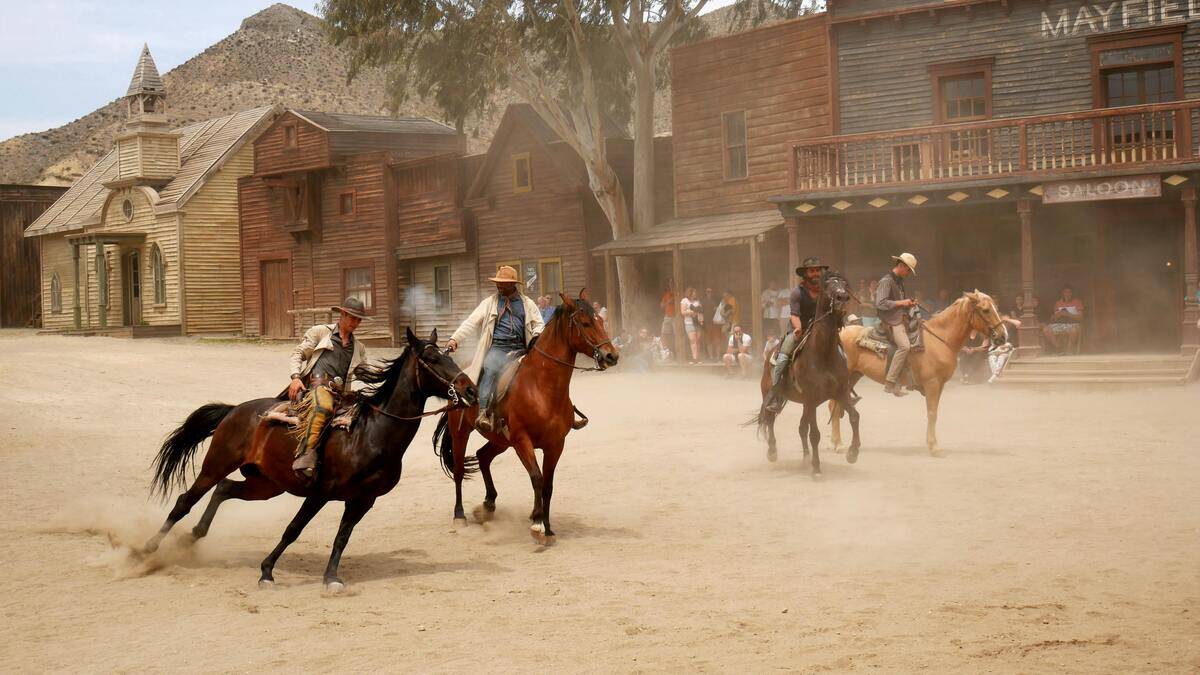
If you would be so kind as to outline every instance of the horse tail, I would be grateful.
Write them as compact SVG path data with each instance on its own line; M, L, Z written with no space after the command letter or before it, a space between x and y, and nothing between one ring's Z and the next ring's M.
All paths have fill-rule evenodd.
M435 429L433 439L435 455L440 456L443 473L449 478L453 479L454 462L452 434L449 433L449 412L441 414ZM464 479L469 480L471 475L478 472L478 459L472 455L464 458Z
M743 427L757 426L757 438L764 439L768 438L768 431L773 424L776 416L775 414L767 410L764 404L755 415L742 425Z
M212 435L221 422L236 406L220 403L211 403L200 407L191 413L183 423L165 438L153 463L152 495L156 492L164 499L168 496L173 486L184 487L186 469L192 462L196 450L201 443Z

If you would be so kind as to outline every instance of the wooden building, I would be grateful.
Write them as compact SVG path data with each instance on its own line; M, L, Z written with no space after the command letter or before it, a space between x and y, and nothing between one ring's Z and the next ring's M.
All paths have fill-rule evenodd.
M274 107L259 108L170 130L165 117L166 91L149 52L144 47L125 97L127 121L116 147L103 157L27 228L24 236L37 239L41 247L41 290L44 328L134 336L237 332L241 328L237 192L237 179L252 172L252 147L250 143L280 111Z
M23 237L25 229L65 191L63 187L22 185L0 185L0 328L37 327L41 325L40 258L40 240Z
M585 286L596 300L606 296L604 258L591 255L591 249L612 239L612 228L590 190L587 172L581 158L526 104L509 105L468 191L466 203L476 223L476 251L481 294L493 292L486 280L502 265L511 265L520 271L529 296L548 294L557 301L557 292L576 293ZM609 162L621 181L627 197L632 200L632 142L619 127L607 125ZM670 215L671 176L667 165L659 174L661 188L658 208ZM656 139L657 155L670 159L670 138Z
M675 48L671 51L673 139L670 156L674 213L658 213L660 221L655 227L597 247L595 252L606 257L633 256L639 260L644 286L654 294L649 303L657 311L659 296L668 285L681 289L691 286L732 290L741 301L743 323L757 341L766 337L759 299L766 283L786 284L791 277L783 215L768 199L787 189L793 142L826 136L831 132L829 59L826 18L823 13ZM676 326L682 341L682 320Z
M1053 303L1063 284L1071 283L1086 305L1083 349L1090 351L1193 351L1200 345L1195 304L1184 303L1197 289L1196 201L1200 164L1197 134L1200 118L1200 4L1192 2L1085 2L1066 0L830 0L828 17L831 54L831 130L825 138L800 140L790 149L790 183L773 198L796 232L793 250L807 245L826 254L854 276L877 277L888 267L888 255L906 249L924 263L913 285L931 295L939 289L987 288L1007 307L1018 292L1026 300L1020 347L1028 356L1038 352L1038 322L1029 302L1038 295L1044 308Z
M253 143L253 173L238 181L241 222L242 330L245 335L284 338L299 336L311 324L328 320L327 309L352 295L362 300L372 318L359 331L367 339L402 339L405 325L421 330L454 326L475 303L475 261L468 248L468 220L461 208L464 185L462 157L466 139L449 127L420 117L407 119L287 110Z

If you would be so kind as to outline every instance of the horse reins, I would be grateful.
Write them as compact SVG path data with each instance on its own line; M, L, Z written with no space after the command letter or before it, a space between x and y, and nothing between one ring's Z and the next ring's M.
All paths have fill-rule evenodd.
M422 368L448 388L448 404L437 410L426 412L413 417L402 416L387 412L375 404L367 402L368 407L380 414L390 418L402 421L414 421L447 412L462 407L462 403L452 380L447 380L441 376L418 355L414 355L418 366L415 370L418 388L420 387L420 376ZM459 377L465 374L460 373Z
M532 349L546 358L554 362L571 368L577 370L587 372L601 372L607 369L599 365L601 363L600 354L600 347L606 344L612 346L612 340L608 339L599 343L592 343L583 331L581 327L578 326L576 316L581 310L577 308L569 316L569 320L571 324L571 328L578 331L583 339L593 350L592 359L598 365L591 367L581 367L553 356L546 352L535 342Z

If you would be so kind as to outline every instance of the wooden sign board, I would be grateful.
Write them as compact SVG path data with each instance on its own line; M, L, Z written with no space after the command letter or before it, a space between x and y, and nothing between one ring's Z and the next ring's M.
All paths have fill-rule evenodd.
M1043 203L1048 204L1158 197L1162 194L1161 178L1157 175L1141 175L1135 176L1116 177L1046 183L1043 189Z

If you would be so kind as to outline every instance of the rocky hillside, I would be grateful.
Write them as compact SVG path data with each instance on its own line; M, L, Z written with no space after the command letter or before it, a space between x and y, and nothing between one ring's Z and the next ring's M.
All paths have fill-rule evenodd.
M176 126L278 101L288 106L360 114L388 114L384 106L384 77L379 71L367 71L346 85L347 52L327 42L319 18L287 5L276 4L244 20L238 30L163 76L168 92L168 114ZM21 135L0 143L0 183L70 184L114 144L124 120L124 110L118 98L101 108L64 126L43 132ZM504 106L516 98L506 91L494 99L492 112L480 119L468 120L471 151L483 151L498 123ZM658 133L670 132L669 92L661 92L658 98ZM704 16L713 33L729 32L727 8ZM417 102L407 104L401 114L440 118L434 107ZM131 73L137 54L130 53L129 69Z

